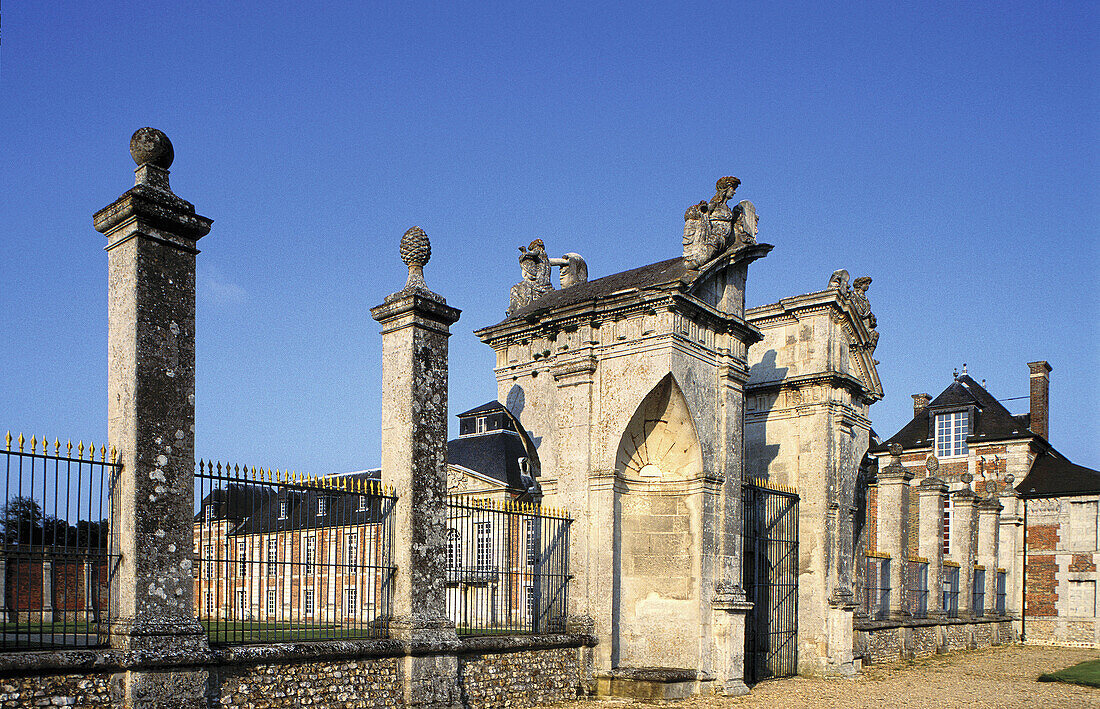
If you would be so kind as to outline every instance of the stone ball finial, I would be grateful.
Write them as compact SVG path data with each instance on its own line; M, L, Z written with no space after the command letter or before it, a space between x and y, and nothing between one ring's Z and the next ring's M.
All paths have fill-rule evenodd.
M897 443L892 443L888 445L888 450L891 456L898 457L902 456L903 449L901 445Z
M167 170L171 165L174 159L174 152L172 144L166 134L159 130L151 127L144 127L137 130L133 135L130 142L130 154L137 165L151 164L156 167Z
M417 226L413 226L405 232L400 242L400 254L403 261L409 268L409 275L405 288L426 288L423 276L423 267L431 258L431 248L429 239L424 230Z

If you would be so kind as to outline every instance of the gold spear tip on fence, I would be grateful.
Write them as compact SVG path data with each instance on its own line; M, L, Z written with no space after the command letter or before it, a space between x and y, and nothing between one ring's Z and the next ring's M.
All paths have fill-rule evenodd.
M10 431L9 429L6 434L6 450L10 451L12 438Z
M111 461L113 463L117 463L118 453L116 447L112 446L110 451Z
M59 440L55 436L54 447L54 454L55 456L59 455L60 444Z

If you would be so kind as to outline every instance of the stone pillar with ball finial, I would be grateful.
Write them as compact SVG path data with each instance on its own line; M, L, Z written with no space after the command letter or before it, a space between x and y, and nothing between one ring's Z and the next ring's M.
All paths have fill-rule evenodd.
M383 482L393 487L398 497L394 508L395 576L389 623L391 637L414 647L427 645L437 650L457 647L457 635L446 609L446 461L448 394L448 327L458 320L461 311L447 305L444 298L428 289L422 272L431 255L430 241L422 229L412 226L400 240L400 255L410 271L404 288L386 297L384 303L372 309L370 315L382 325L382 422L381 441ZM405 706L460 707L457 658L448 652L430 655L411 652L403 661L402 672Z
M195 370L195 294L196 242L209 232L212 220L195 214L194 206L172 193L168 173L175 153L166 134L149 127L134 132L129 149L137 167L134 187L93 216L94 228L108 238L108 436L121 468L111 492L111 551L117 561L111 572L111 646L150 658L199 666L210 652L205 631L196 619L192 576ZM205 707L206 671L164 673L131 671L120 674L119 690L127 707Z

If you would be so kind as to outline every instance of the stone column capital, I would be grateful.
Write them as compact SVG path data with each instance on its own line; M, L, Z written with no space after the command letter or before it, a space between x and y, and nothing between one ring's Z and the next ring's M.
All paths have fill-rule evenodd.
M383 325L383 335L403 327L417 326L438 332L449 334L449 326L459 319L461 311L446 304L446 299L424 288L408 288L388 295L383 303L371 309L371 317Z
M906 483L914 478L915 473L911 470L898 463L892 463L884 468L880 469L877 476L880 485Z
M971 505L976 506L979 500L978 496L971 490L966 488L950 493L954 507L960 507L966 505Z
M929 477L922 480L918 486L918 493L922 495L931 494L942 495L946 495L948 491L948 485L941 479L933 477Z
M978 500L977 507L980 514L997 514L1003 509L1003 505L994 497L983 497Z
M96 212L93 217L94 228L108 237L108 251L136 236L142 236L186 252L197 253L195 243L210 231L212 220L196 214L193 205L174 194L169 185L169 168L174 157L173 147L166 135L155 129L142 127L131 138L131 155L137 165L135 172L135 185L112 203Z

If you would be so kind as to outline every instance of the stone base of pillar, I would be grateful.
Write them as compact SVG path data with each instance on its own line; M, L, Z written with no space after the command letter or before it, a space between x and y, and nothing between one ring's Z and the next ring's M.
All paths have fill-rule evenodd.
M460 709L463 705L458 679L459 662L457 656L451 655L415 656L411 655L405 657L401 665L404 707L421 707L427 709Z
M744 681L745 669L745 630L747 613L753 608L753 604L743 600L743 596L739 591L730 599L714 600L713 605L714 609L713 640L715 647L715 659L716 693L726 696L739 696L750 692Z
M853 659L854 621L854 605L845 605L838 607L829 607L826 611L826 625L827 639L826 656L821 666L821 675L831 677L849 677L854 675L859 671Z
M208 671L199 669L174 669L170 671L126 671L112 676L111 685L112 706L122 709L206 709L208 705L207 691L209 675Z
M117 649L154 654L166 657L201 657L210 655L210 648L206 631L195 617L180 618L148 619L121 619L111 622L111 646Z

